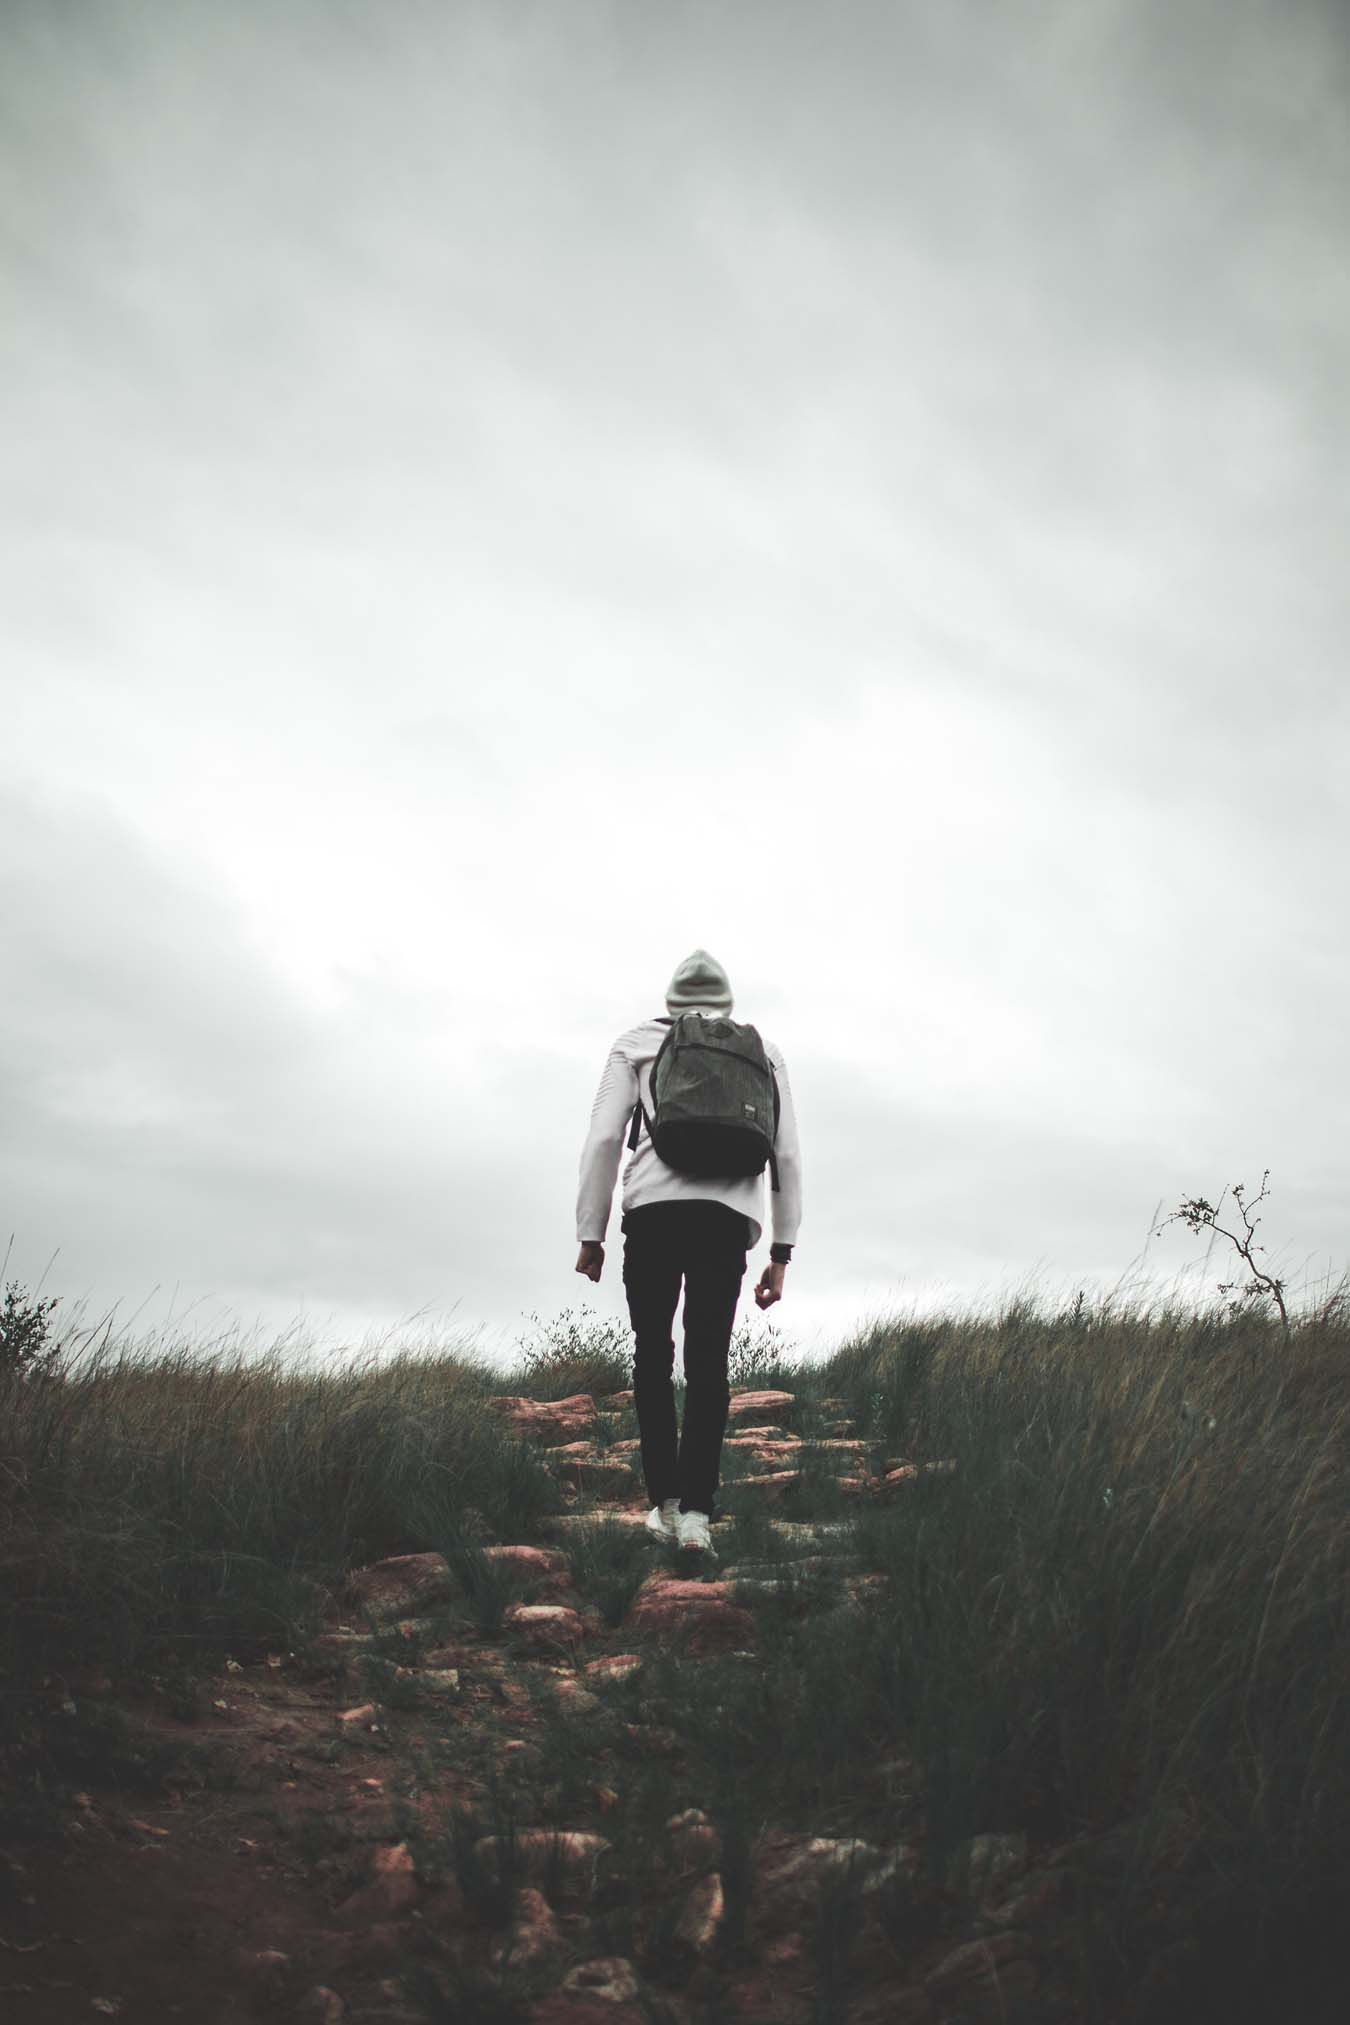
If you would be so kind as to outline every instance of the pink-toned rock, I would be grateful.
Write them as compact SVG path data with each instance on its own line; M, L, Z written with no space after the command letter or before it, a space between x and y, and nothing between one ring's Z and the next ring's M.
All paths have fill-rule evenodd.
M554 1692L557 1703L565 1713L577 1715L593 1714L603 1709L605 1705L599 1696L581 1684L573 1675L562 1675L557 1678Z
M725 1915L725 1899L721 1876L713 1870L697 1881L689 1892L674 1929L672 1937L676 1945L695 1955L703 1955L715 1942Z
M344 1901L340 1911L344 1919L358 1918L363 1921L387 1919L408 1909L416 1900L418 1890L413 1858L406 1842L375 1850L373 1855L370 1880Z
M577 1611L566 1606L554 1604L511 1604L503 1612L503 1629L521 1636L534 1648L573 1648L585 1637L585 1622Z
M560 1550L521 1543L488 1546L481 1549L484 1559L496 1566L505 1568L521 1577L535 1577L563 1586L570 1586L573 1580L571 1566L567 1556Z
M396 1666L392 1673L396 1680L405 1681L431 1696L456 1697L461 1693L460 1669L456 1668Z
M561 1979L560 1992L568 1995L601 2000L610 2005L624 2004L636 2000L639 1995L639 1983L632 1963L627 1957L596 1957L577 1964Z
M341 1594L344 1605L363 1611L379 1626L451 1602L457 1593L456 1579L444 1555L432 1551L387 1558L349 1572Z
M602 1680L620 1680L642 1670L643 1661L640 1656L632 1654L602 1656L585 1664L584 1671L587 1675Z
M747 1391L732 1392L729 1400L728 1417L740 1422L748 1416L775 1414L795 1406L796 1395L785 1391L773 1390Z
M858 1838L794 1837L784 1839L766 1837L757 1859L753 1891L764 1918L778 1920L795 1917L806 1907L814 1906L826 1881L845 1878L851 1871L860 1891L869 1875L886 1864L886 1851Z
M366 1703L341 1712L338 1717L339 1722L348 1727L359 1727L366 1726L376 1721L377 1712L375 1703Z
M508 1966L515 1971L559 1964L567 1949L565 1936L548 1901L536 1887L525 1885L517 1891L511 1922L506 1933L496 1938L490 1947L490 1962L499 1973Z
M602 1500L620 1500L631 1496L637 1480L630 1462L624 1458L607 1459L566 1457L560 1462L553 1461L562 1451L549 1451L549 1466L561 1486L576 1492L585 1491Z
M631 1508L621 1506L607 1507L602 1514L580 1512L546 1515L539 1521L541 1529L565 1539L574 1537L578 1529L616 1526L644 1528L649 1507L643 1505Z
M303 2025L341 2025L348 2015L346 2002L337 1991L328 1986L316 1985L306 1992L297 2006L296 2015Z
M635 1395L631 1387L605 1396L601 1399L600 1404L609 1410L616 1411L634 1405Z
M634 1437L611 1442L608 1446L607 1453L612 1456L630 1456L640 1453L641 1445L640 1438Z
M487 1406L508 1422L517 1433L547 1447L559 1446L595 1432L596 1406L591 1394L577 1394L560 1400L539 1402L522 1397L500 1396L487 1400Z
M883 1475L876 1480L873 1487L877 1495L884 1498L924 1476L945 1475L955 1472L956 1464L954 1459L918 1464L907 1462L888 1462Z
M566 1883L586 1888L594 1887L596 1866L601 1856L612 1846L607 1839L590 1832L559 1830L543 1827L517 1829L514 1838L516 1871L532 1879L547 1880L551 1868L556 1865ZM487 1834L473 1844L475 1857L491 1872L496 1872L507 1838Z
M600 1452L596 1441L591 1438L582 1438L550 1446L549 1455L550 1462L565 1457L578 1459L596 1457Z
M627 1621L632 1630L652 1635L674 1637L683 1642L684 1649L691 1658L753 1642L756 1628L753 1613L735 1602L727 1583L684 1580L655 1572L643 1582L631 1604Z
M749 1460L768 1470L785 1469L792 1467L800 1462L802 1453L801 1444L776 1443L770 1444L755 1443L748 1451Z
M274 1949L242 1951L236 1959L241 1973L259 1996L275 1999L281 1994L292 1967L292 1957L287 1953Z

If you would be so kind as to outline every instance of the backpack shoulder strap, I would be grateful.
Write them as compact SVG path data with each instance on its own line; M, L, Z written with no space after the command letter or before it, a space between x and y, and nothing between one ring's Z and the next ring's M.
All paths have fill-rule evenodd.
M633 1111L631 1129L628 1137L627 1146L630 1151L636 1151L641 1125L647 1123L650 1137L650 1122L646 1121L641 1098L639 1080L639 1096ZM670 1016L657 1016L652 1023L670 1028L675 1023ZM638 1072L640 1079L640 1068Z

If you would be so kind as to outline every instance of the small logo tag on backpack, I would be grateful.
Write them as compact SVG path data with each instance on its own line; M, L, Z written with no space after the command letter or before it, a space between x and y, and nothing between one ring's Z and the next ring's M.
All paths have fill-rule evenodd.
M753 1119L757 1116L757 1107L750 1103L743 1103L743 1110L746 1116Z

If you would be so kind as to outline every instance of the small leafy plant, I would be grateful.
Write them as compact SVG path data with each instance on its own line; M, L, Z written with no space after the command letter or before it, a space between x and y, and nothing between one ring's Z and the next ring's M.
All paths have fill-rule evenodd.
M1227 1304L1230 1317L1237 1318L1247 1307L1270 1301L1278 1311L1285 1336L1290 1337L1290 1321L1284 1296L1285 1282L1258 1267L1254 1254L1267 1248L1255 1243L1255 1232L1262 1219L1251 1214L1268 1193L1269 1168L1263 1173L1260 1191L1248 1202L1244 1183L1235 1183L1221 1194L1217 1206L1200 1197L1186 1199L1163 1222L1182 1221L1195 1233L1209 1229L1230 1240L1250 1276L1245 1282L1219 1282L1218 1292L1236 1296ZM1241 1234L1218 1222L1225 1194L1231 1192L1242 1220Z
M60 1297L51 1297L45 1301L30 1299L25 1288L14 1281L6 1286L0 1313L0 1374L11 1374L26 1378L50 1377L61 1346L49 1340L50 1320Z

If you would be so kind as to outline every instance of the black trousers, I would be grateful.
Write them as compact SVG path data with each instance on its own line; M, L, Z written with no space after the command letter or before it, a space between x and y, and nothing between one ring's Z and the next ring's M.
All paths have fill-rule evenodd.
M749 1246L749 1219L724 1204L709 1199L649 1204L622 1214L624 1242L623 1278L635 1340L633 1385L647 1495L653 1505L679 1495L682 1510L697 1509L718 1517L714 1502L729 1404L728 1353ZM682 1282L684 1288L683 1355L686 1390L684 1420L677 1438L673 1382L673 1322Z

